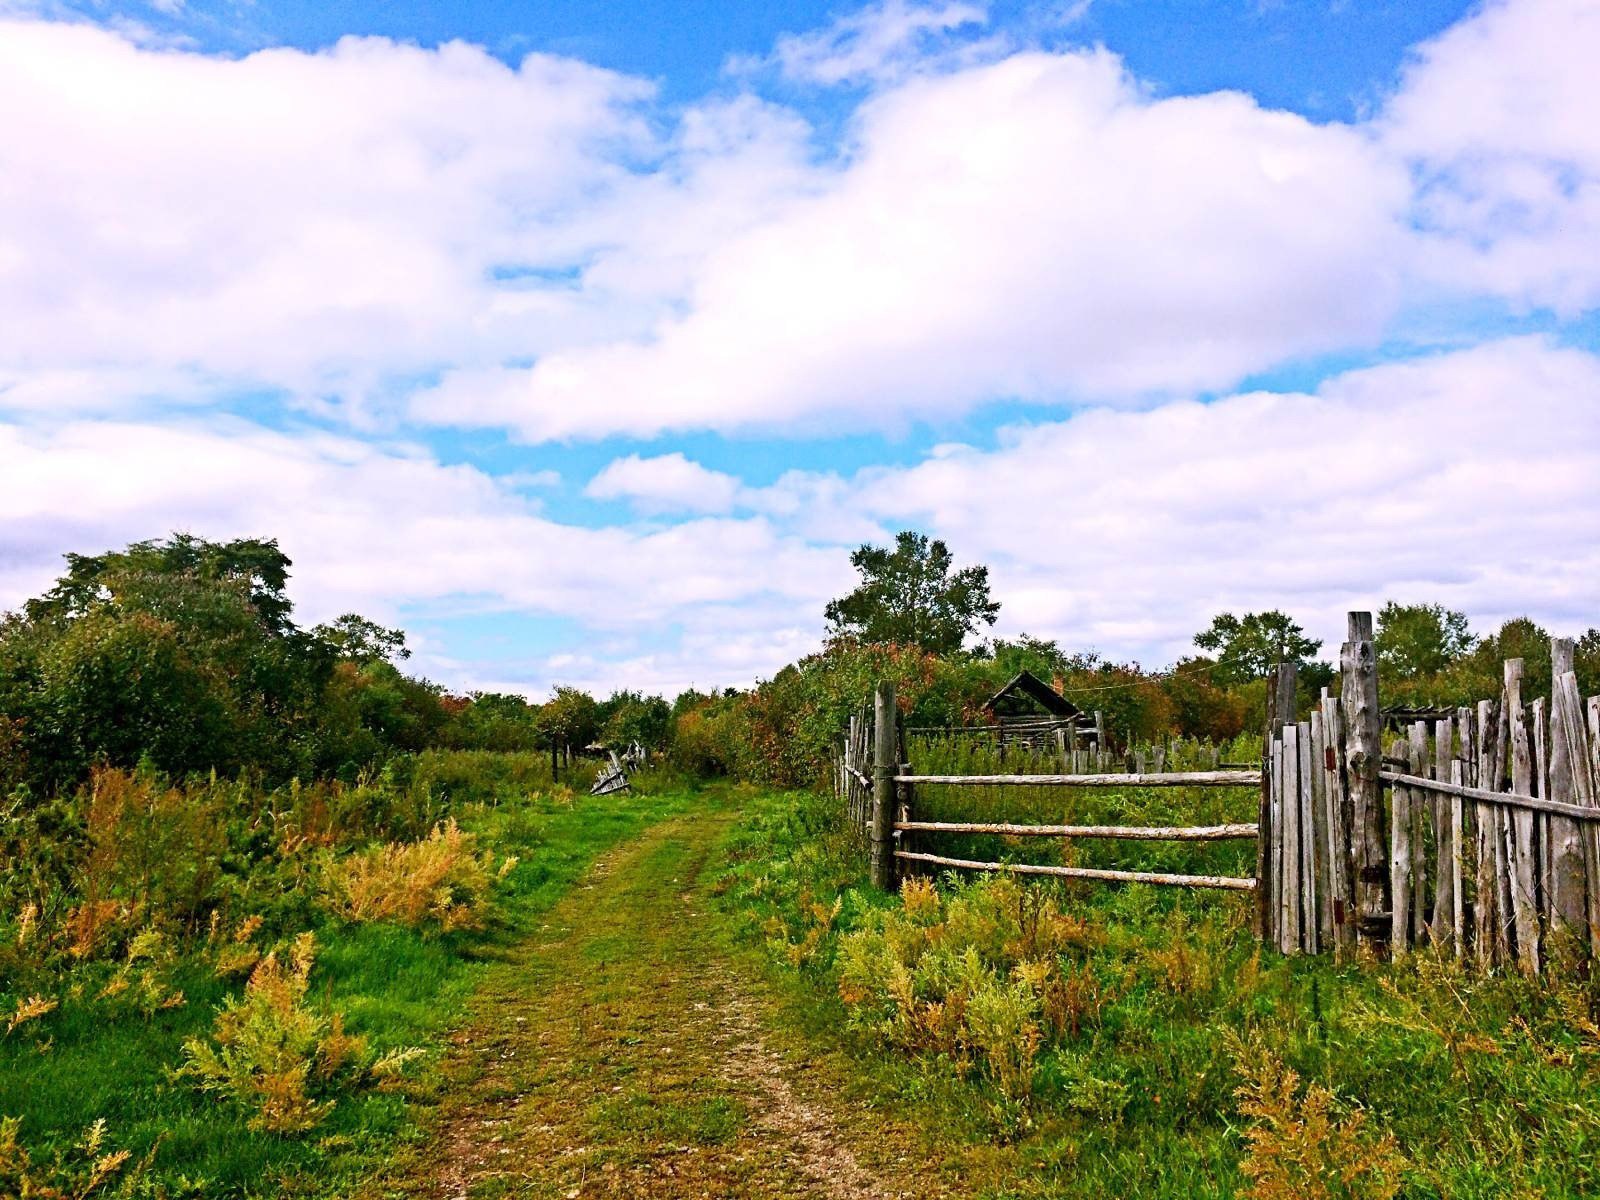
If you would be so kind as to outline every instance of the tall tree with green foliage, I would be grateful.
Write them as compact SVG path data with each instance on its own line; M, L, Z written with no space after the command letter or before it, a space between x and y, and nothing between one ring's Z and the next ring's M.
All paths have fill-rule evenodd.
M411 654L403 631L382 626L355 613L347 613L330 622L316 626L312 634L337 651L340 657L363 665L381 661L393 662L410 658Z
M1215 617L1210 627L1195 636L1195 644L1216 657L1216 677L1223 683L1234 684L1265 677L1274 664L1292 661L1302 668L1307 668L1322 642L1306 638L1303 627L1281 611L1270 610L1262 613L1246 613L1241 618L1225 612Z
M556 744L580 750L593 742L599 733L601 717L599 703L586 692L571 687L557 686L550 700L540 707L536 723L545 745Z
M1404 604L1388 601L1378 613L1374 640L1380 671L1395 678L1408 679L1437 674L1468 651L1473 643L1466 614L1435 604Z
M936 654L955 654L980 625L994 625L1000 605L990 598L988 569L981 564L953 571L953 557L944 542L908 530L897 534L894 549L863 545L850 556L862 579L856 590L827 604L825 615L831 637L851 636L868 643L912 645Z
M296 626L287 589L291 563L274 540L250 538L214 543L186 533L96 555L68 554L66 571L49 590L0 620L0 736L9 762L0 779L8 788L20 781L46 792L74 782L94 765L130 766L145 759L167 772L255 770L275 778L337 771L352 776L389 753L432 745L449 717L437 686L402 675L391 660L405 657L404 636L352 613L310 631Z

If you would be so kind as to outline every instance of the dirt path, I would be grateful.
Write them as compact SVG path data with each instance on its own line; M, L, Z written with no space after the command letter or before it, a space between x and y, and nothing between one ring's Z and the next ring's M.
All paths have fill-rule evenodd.
M907 1141L850 1106L824 1078L779 1054L762 1034L759 1011L710 934L705 868L731 816L711 811L666 822L604 859L581 886L552 911L545 927L512 962L497 970L481 996L473 1024L456 1038L446 1068L450 1084L431 1146L368 1194L470 1200L494 1197L823 1197L831 1200L945 1194L937 1179L917 1178Z

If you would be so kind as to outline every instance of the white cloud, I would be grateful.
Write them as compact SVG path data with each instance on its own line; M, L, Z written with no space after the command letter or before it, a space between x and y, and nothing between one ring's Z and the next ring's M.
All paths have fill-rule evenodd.
M770 60L788 79L825 85L883 80L900 76L926 61L925 54L937 37L966 26L981 25L987 21L987 5L950 0L939 3L921 3L916 0L883 0L837 18L827 28L803 34L786 34L778 39Z
M127 411L231 391L273 392L365 428L403 413L430 425L504 427L530 441L709 429L843 432L941 418L999 399L1078 405L1218 390L1276 362L1375 344L1424 286L1576 310L1600 300L1600 147L1592 120L1600 26L1595 0L1530 0L1492 5L1420 49L1387 107L1365 125L1316 124L1232 93L1156 99L1108 51L1022 52L990 38L980 56L945 54L939 36L977 23L981 5L887 1L779 46L797 71L871 82L841 141L828 146L798 112L746 94L662 112L648 82L539 54L513 69L461 43L430 49L352 38L317 54L277 48L237 59L144 48L96 27L13 19L0 29L0 110L29 116L0 124L0 406L13 411Z
M910 468L873 467L849 477L792 472L767 488L740 487L725 512L666 526L583 529L550 520L508 483L465 466L445 467L417 447L273 433L237 421L178 427L93 421L51 429L0 427L0 608L36 593L56 574L62 549L90 551L181 528L207 536L277 535L297 565L293 590L307 621L354 608L388 620L480 612L563 618L581 633L561 652L463 661L430 646L418 666L458 686L502 686L539 692L556 682L661 688L750 682L819 644L823 603L851 586L848 549L911 525L947 539L961 560L989 563L1006 632L1026 631L1160 664L1186 651L1188 637L1220 609L1284 608L1336 643L1345 610L1394 598L1435 600L1466 610L1480 627L1523 611L1568 633L1600 622L1600 405L1600 357L1533 338L1347 372L1310 394L1258 392L1139 411L1096 409L1059 422L1014 428L996 450L945 446ZM640 459L646 484L617 494L672 502L675 488L648 486L662 459ZM726 490L729 477L674 457L669 473Z
M1015 430L998 451L949 453L906 470L867 471L854 482L859 506L882 524L916 523L947 539L958 552L991 563L1005 629L1030 631L1163 663L1189 650L1186 639L1217 611L1282 607L1336 647L1347 607L1372 607L1387 598L1428 599L1466 610L1480 626L1526 612L1571 633L1600 623L1600 403L1600 357L1533 339L1521 339L1338 375L1312 394L1249 393L1206 404L1178 403L1145 412L1091 411L1066 421Z
M1219 387L1271 362L1377 339L1398 304L1407 245L1395 220L1409 198L1405 174L1357 132L1263 109L1238 93L1151 101L1109 53L1017 54L1001 62L911 82L875 97L858 113L854 153L816 193L708 253L683 316L661 322L654 336L550 353L527 370L444 381L454 419L506 422L529 440L685 429L881 427L1009 396L1054 401Z
M428 652L453 681L675 686L749 681L816 644L822 603L848 585L847 548L918 523L993 568L1007 626L1163 662L1218 608L1286 607L1335 640L1342 608L1395 596L1444 600L1485 623L1522 610L1569 630L1600 617L1600 364L1593 355L1529 339L1345 373L1311 394L1240 394L1203 406L1186 400L1279 362L1374 345L1421 302L1488 296L1572 314L1600 304L1600 7L1594 0L1492 2L1418 51L1377 116L1355 125L1317 124L1234 93L1154 97L1106 50L1048 53L971 40L982 6L888 1L779 44L773 62L793 80L866 88L836 144L796 112L748 93L664 111L647 82L547 55L508 68L479 48L351 39L316 54L280 48L229 60L80 24L0 22L0 381L0 469L0 608L44 587L66 548L89 551L185 527L208 536L281 535L308 620L356 607L382 617L479 609L574 620L585 641L561 654L476 664ZM624 500L652 522L584 530L545 516L536 492L562 482L549 471L490 476L410 443L373 441L401 411L424 424L504 427L531 441L689 430L843 433L953 415L1000 398L1071 406L1078 416L1011 430L998 450L943 446L918 465L840 475L795 471L759 488L673 453L625 453L587 483L589 496ZM283 394L368 431L370 440L198 418L208 402Z
M653 457L629 456L612 461L594 477L585 489L585 494L596 499L625 499L644 513L726 513L732 510L742 487L734 476L710 470L688 460L680 451Z
M508 486L466 466L443 466L416 446L381 447L341 437L282 435L236 421L178 427L95 421L44 429L0 425L0 610L40 592L59 572L63 550L90 552L181 529L209 537L276 536L295 563L294 594L304 621L317 621L353 609L390 621L421 609L438 618L481 611L572 618L592 637L652 646L657 680L670 682L667 663L680 662L685 682L745 682L783 665L795 640L849 575L841 555L778 531L767 519L705 519L654 530L590 529L552 522ZM525 687L538 691L564 678L525 661L454 664L449 682L472 685L520 664ZM691 649L726 635L730 646L695 670ZM641 656L611 654L613 684L626 682L618 667ZM421 658L423 669L450 665L446 658Z
M11 21L0 27L0 189L0 374L148 371L158 383L177 371L318 395L364 392L388 376L490 355L492 361L569 341L597 318L559 288L532 298L490 278L502 263L561 267L575 248L558 244L559 216L627 176L619 161L654 147L637 110L650 85L574 61L533 54L512 70L479 49L454 42L433 50L353 37L317 54L273 48L235 60L138 46L92 25Z
M1417 49L1398 90L1377 123L1387 146L1413 160L1419 181L1417 212L1430 251L1426 266L1441 283L1471 293L1489 292L1528 306L1549 306L1569 315L1600 303L1600 119L1600 4L1592 0L1497 0Z

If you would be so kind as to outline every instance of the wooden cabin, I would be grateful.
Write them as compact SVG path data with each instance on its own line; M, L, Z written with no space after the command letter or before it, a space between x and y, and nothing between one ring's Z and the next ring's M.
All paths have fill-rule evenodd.
M1073 747L1098 749L1100 734L1093 715L1085 713L1058 690L1024 669L986 702L984 708L998 728L1001 746L1026 747L1040 751Z

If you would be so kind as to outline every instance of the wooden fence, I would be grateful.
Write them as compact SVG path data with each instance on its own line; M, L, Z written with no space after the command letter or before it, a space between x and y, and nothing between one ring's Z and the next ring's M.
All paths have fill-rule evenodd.
M902 864L1254 892L1257 936L1286 954L1331 953L1348 959L1362 946L1398 957L1422 943L1489 965L1513 964L1530 973L1600 951L1600 697L1580 698L1570 640L1552 642L1552 696L1523 703L1523 660L1507 661L1500 696L1460 709L1390 714L1388 723L1403 732L1385 748L1371 613L1351 613L1338 696L1325 689L1306 720L1296 721L1293 666L1276 669L1269 687L1262 765L1204 771L1070 770L1060 774L920 775L905 760L905 741L889 684L852 718L838 763L838 789L866 842L875 884L891 888ZM1259 789L1258 821L1203 826L1062 825L917 820L917 787L961 784L1074 788L1203 786ZM1014 837L1197 841L1256 838L1256 867L1253 878L991 862L934 853L899 842L947 834L996 834ZM1107 761L1102 751L1095 766L1144 764Z
M960 785L1092 788L1211 786L1261 788L1260 769L1144 773L1121 771L1038 774L936 775L917 773L903 760L906 743L891 684L879 684L873 702L852 717L836 767L837 785L853 824L864 831L873 882L880 887L892 888L904 864L911 864L1117 882L1131 882L1250 891L1257 886L1253 878L994 862L952 857L910 848L907 843L918 834L979 833L1057 838L1208 841L1257 837L1257 826L1253 822L1187 827L1025 825L1005 822L945 822L916 820L916 790L919 786ZM1096 761L1110 766L1116 761L1097 756ZM1087 762L1071 751L1069 762Z

